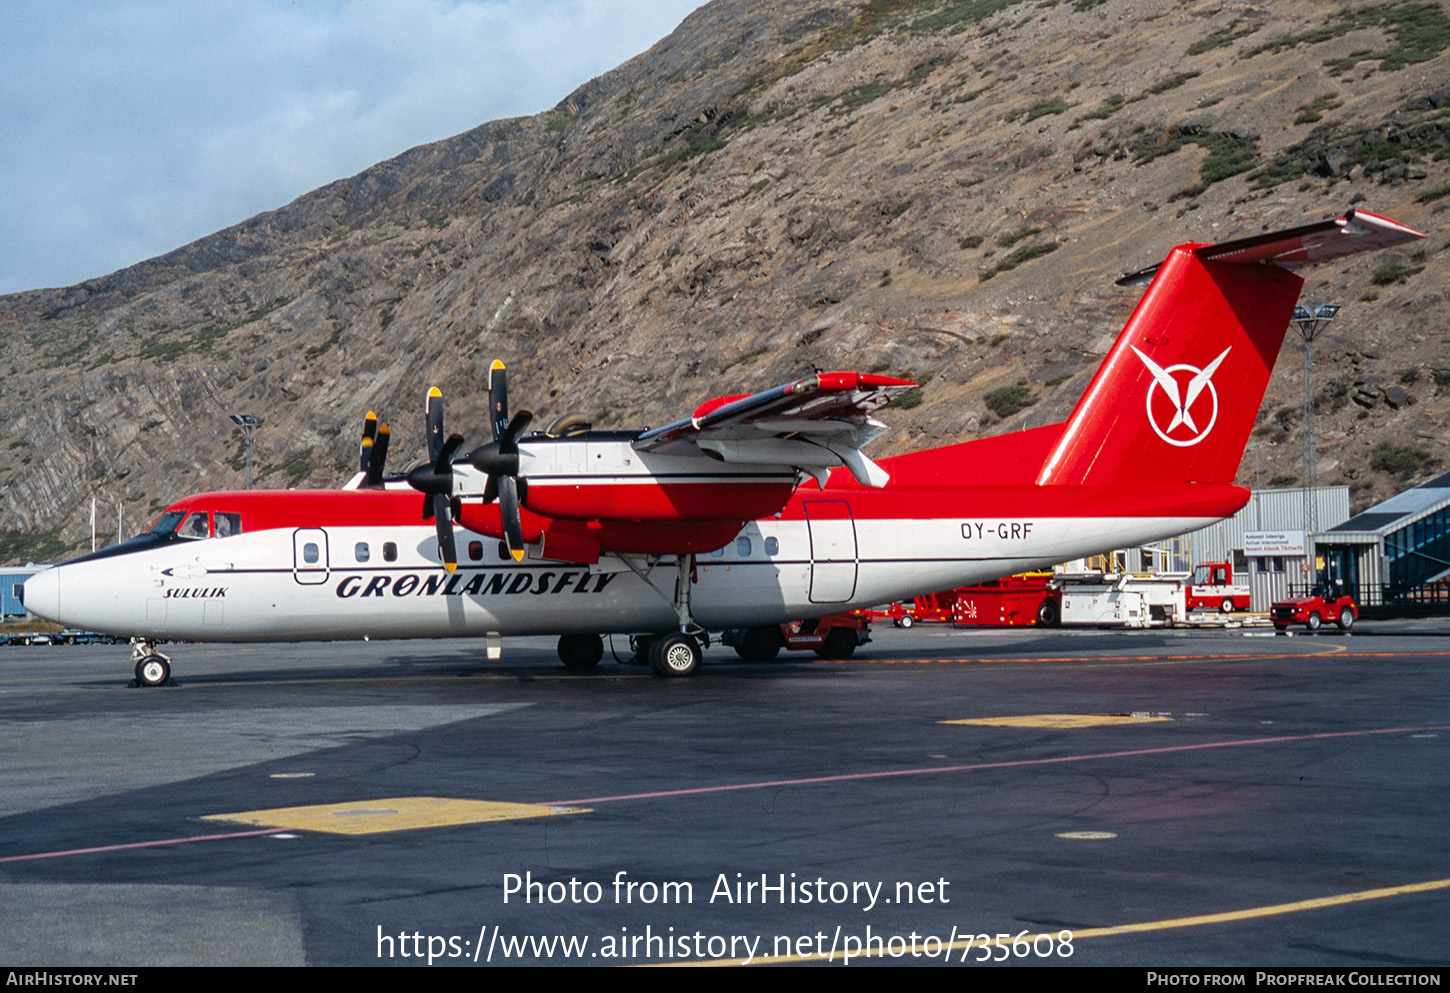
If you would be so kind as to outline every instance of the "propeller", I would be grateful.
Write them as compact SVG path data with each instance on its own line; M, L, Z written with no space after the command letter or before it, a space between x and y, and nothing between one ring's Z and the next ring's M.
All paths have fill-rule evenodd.
M360 471L366 475L361 486L371 488L381 487L383 474L390 437L390 430L386 423L380 423L375 412L370 410L366 415L362 440L360 446Z
M452 520L453 471L452 460L465 439L459 433L443 437L443 403L441 391L436 387L431 387L427 397L425 411L425 427L430 461L418 465L407 474L408 483L424 495L422 520L435 520L440 555L446 570L451 573L457 569L457 552Z
M527 481L519 477L518 440L533 418L532 412L521 410L511 420L508 415L506 373L503 361L494 360L490 369L488 383L491 425L493 440L473 450L467 457L470 463L488 476L483 497L485 504L498 499L507 547L515 561L522 561L525 554L520 507L527 496Z

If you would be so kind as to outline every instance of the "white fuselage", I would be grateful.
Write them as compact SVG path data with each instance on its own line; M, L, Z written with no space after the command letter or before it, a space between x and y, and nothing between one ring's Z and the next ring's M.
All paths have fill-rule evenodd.
M229 537L175 542L157 548L64 565L36 575L25 586L27 608L67 625L151 639L215 641L284 641L551 633L639 633L675 629L676 563L674 557L633 559L641 576L620 557L608 553L591 565L500 557L497 540L458 529L459 567L451 576L438 563L434 528L424 523L414 526L271 529ZM1205 518L1098 518L849 520L770 520L750 522L727 547L698 557L690 601L695 620L712 630L781 622L883 603L981 581L1201 526ZM396 551L392 562L384 558L388 544Z

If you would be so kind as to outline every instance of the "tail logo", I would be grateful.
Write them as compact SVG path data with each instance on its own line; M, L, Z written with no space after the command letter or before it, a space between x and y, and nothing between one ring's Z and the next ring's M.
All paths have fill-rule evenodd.
M1164 441L1176 447L1188 447L1198 444L1210 433L1217 419L1219 404L1212 377L1232 349L1227 348L1207 366L1200 368L1184 363L1162 368L1134 346L1134 351L1154 378L1145 400L1148 420L1155 433Z

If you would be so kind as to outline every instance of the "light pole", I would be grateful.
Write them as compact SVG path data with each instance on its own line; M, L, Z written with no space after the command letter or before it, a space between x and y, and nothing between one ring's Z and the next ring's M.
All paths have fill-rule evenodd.
M253 483L252 442L253 430L260 425L260 420L253 414L231 414L231 419L243 433L245 442L246 457L245 472L246 488L251 490Z
M1312 308L1302 305L1295 306L1292 321L1304 342L1304 384L1302 437L1303 441L1303 483L1305 498L1304 521L1307 541L1315 529L1316 505L1312 490L1315 473L1315 456L1313 436L1313 402L1312 367L1313 343L1323 328L1335 318L1340 306L1329 303L1321 303ZM1308 550L1312 564L1313 549Z

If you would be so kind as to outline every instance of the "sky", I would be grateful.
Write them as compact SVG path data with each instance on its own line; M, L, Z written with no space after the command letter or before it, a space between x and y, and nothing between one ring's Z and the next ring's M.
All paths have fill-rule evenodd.
M446 138L488 121L546 111L582 83L642 52L673 30L703 0L4 0L0 5L0 293L76 284L171 250L423 143Z

